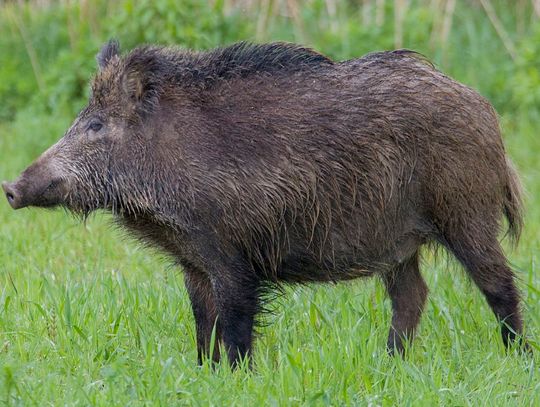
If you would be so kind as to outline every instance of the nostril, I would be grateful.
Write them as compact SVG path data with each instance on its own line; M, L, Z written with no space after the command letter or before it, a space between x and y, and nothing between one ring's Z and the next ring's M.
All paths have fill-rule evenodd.
M18 199L19 201L18 193L17 189L14 186L14 185L7 182L3 182L2 184L2 188L9 203L13 208L15 208L19 206Z

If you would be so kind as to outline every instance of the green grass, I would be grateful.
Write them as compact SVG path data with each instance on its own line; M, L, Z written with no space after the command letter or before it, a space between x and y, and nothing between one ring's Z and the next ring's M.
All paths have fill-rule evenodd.
M254 369L231 372L227 366L197 368L194 323L181 272L159 254L142 248L111 226L108 214L95 214L84 225L62 211L27 209L15 212L0 198L0 405L283 405L540 406L540 188L539 85L540 27L534 19L522 35L512 31L516 18L503 0L493 1L506 27L519 46L519 61L512 63L481 8L459 0L453 28L446 44L430 44L432 14L425 1L413 0L424 7L411 8L405 23L405 46L422 51L452 76L480 90L499 108L507 150L521 174L527 194L525 228L518 248L506 251L518 275L527 335L536 353L531 357L504 351L497 324L483 297L451 258L426 256L422 269L431 293L417 336L405 359L388 357L384 348L390 320L390 304L379 281L363 280L345 284L290 287L275 304L255 344ZM240 13L222 13L223 1L201 9L196 0L184 1L184 8L171 11L172 0L140 1L122 0L118 9L110 9L106 1L95 2L98 18L92 23L88 10L79 15L79 2L62 2L47 8L29 6L19 13L39 59L44 89L39 91L14 20L19 3L0 4L0 60L0 180L13 178L62 134L82 102L97 45L113 34L129 47L139 42L174 42L198 48L239 39L254 39L259 13L247 18ZM347 58L378 49L393 47L392 2L387 0L387 17L383 27L359 26L360 12L348 13L341 7L333 30L323 1L313 0L300 11L305 24L301 29L275 11L260 39L301 40L336 58ZM155 13L166 15L168 23L163 27Z

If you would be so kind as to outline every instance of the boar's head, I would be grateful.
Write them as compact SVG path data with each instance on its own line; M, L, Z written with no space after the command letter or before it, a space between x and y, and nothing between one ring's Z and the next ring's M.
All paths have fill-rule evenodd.
M13 182L3 182L2 187L11 206L15 209L31 206L44 207L64 206L74 212L84 216L96 209L108 209L114 211L137 210L136 206L144 206L155 183L154 166L148 156L154 153L149 136L152 112L158 104L159 93L157 60L149 48L146 52L121 58L117 41L109 41L101 50L97 57L99 70L92 84L92 93L88 104L81 112L61 139L47 150Z

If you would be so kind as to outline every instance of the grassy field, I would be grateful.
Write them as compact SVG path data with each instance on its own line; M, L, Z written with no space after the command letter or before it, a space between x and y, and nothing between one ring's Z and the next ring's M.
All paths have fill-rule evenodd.
M527 64L533 54L538 22L526 24L519 35L519 12L500 13L503 25L518 48L516 60L511 57L481 6L466 8L461 1L454 12L457 24L449 33L443 48L432 47L414 18L427 18L430 32L435 23L423 14L433 2L423 1L417 9L406 9L403 45L423 51L443 69L487 95L498 107L508 152L518 168L527 192L525 229L518 247L507 252L519 276L527 336L536 352L529 358L503 349L496 321L483 297L452 259L442 256L436 261L427 253L422 269L431 292L417 337L406 359L388 357L384 348L390 319L390 304L379 281L367 280L331 286L290 287L274 305L275 311L260 332L254 356L254 370L231 371L225 366L197 368L194 323L180 271L159 254L143 249L110 226L110 216L98 213L83 224L61 211L28 210L12 211L6 202L0 202L0 405L363 405L540 406L540 164L540 140L537 120L540 116L534 86L540 64L530 72ZM70 43L75 32L85 39L85 27L69 28L70 4L62 2L61 12L47 8L25 11L18 22L9 4L0 6L13 30L0 25L0 44L19 64L15 70L6 58L0 68L0 179L12 179L66 130L85 98L72 71L63 75L57 72L78 62L85 90L97 44L116 30L123 43L154 39L129 36L141 28L123 25L121 13L115 21L110 10L95 9L95 13L106 13L111 24L87 35L92 40ZM195 48L243 38L303 40L338 58L357 56L366 51L393 47L400 38L395 35L394 2L388 2L387 17L376 34L355 28L363 15L327 11L328 1L310 1L324 9L299 8L299 19L288 22L269 10L265 21L222 8L223 19L208 16L208 22L170 38L156 37L161 42L184 41ZM73 58L46 48L56 34L59 49L78 49ZM27 58L33 47L40 69L33 69ZM185 20L198 11L191 1ZM355 47L353 38L374 39ZM47 26L51 36L43 39L41 25ZM123 11L128 13L133 2L125 1ZM201 37L199 31L216 29ZM496 13L502 2L493 2Z

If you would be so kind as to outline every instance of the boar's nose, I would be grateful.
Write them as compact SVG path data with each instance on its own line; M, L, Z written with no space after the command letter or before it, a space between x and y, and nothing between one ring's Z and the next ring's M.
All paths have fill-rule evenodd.
M13 209L17 209L21 207L20 204L21 199L20 198L21 194L16 190L15 183L9 183L4 181L3 183L2 181L2 187L5 193L7 199L9 203Z

